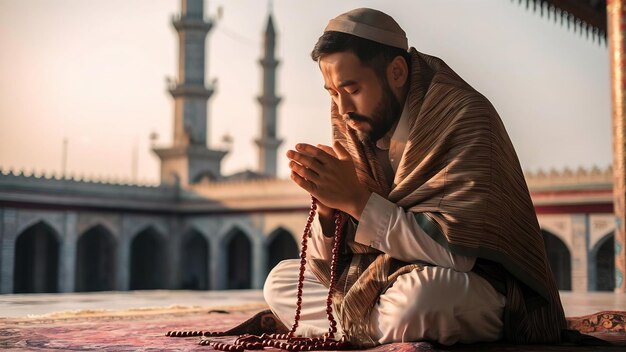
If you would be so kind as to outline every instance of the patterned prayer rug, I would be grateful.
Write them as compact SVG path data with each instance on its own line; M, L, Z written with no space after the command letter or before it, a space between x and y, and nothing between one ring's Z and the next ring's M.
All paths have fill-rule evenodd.
M95 351L213 351L210 347L198 346L199 337L177 338L166 337L165 332L172 330L203 330L224 331L246 320L254 313L266 307L255 305L249 305L220 310L213 310L209 312L205 309L195 308L173 307L167 309L147 310L137 309L119 312L85 311L77 313L51 314L37 317L21 318L0 318L0 350ZM595 346L561 345L556 346L534 345L525 346L496 343L486 343L467 345L443 346L426 342L410 343L401 343L379 346L368 351L377 352L386 351L409 352L438 351L626 351L626 312L613 312L599 313L581 317L568 318L570 328L613 342L618 346ZM217 338L225 342L234 341L232 337Z

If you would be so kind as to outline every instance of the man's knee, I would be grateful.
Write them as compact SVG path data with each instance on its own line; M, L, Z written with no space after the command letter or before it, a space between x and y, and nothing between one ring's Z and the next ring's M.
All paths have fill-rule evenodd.
M292 262L298 262L299 265L299 260L283 260L276 265L270 272L267 277L264 284L263 292L264 298L267 304L271 307L274 300L280 296L281 292L281 287L284 286L284 282L293 276L293 272L292 268L294 263Z
M391 297L395 304L387 304L385 308L390 316L394 317L398 324L408 324L429 316L434 315L450 307L448 303L441 295L452 294L446 291L442 284L438 279L426 272L422 271L414 271L409 273L399 276L394 283L386 293L395 297Z
M456 272L451 269L428 267L421 271L415 271L399 276L390 287L380 298L380 302L372 317L372 326L380 343L398 341L434 340L446 345L458 342L492 341L500 337L501 325L501 314L504 304L504 297L500 295L483 279L474 274Z

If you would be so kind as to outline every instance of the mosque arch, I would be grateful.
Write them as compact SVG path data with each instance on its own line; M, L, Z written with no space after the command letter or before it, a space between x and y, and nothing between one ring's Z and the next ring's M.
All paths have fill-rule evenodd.
M594 247L591 252L591 258L595 263L595 272L594 272L596 283L596 291L613 291L615 287L615 237L614 232L610 232L601 238Z
M198 290L205 290L209 289L209 284L210 280L209 273L209 262L210 244L201 232L195 229L191 229L184 234L181 250L181 286L183 289Z
M77 228L79 234L85 234L89 231L96 227L102 227L102 229L112 236L114 241L118 242L120 238L120 231L112 219L102 216L92 216L90 213L89 216L81 217L79 221L80 224Z
M107 227L101 224L97 224L81 234L77 243L76 254L75 290L78 292L99 291L105 291L114 290L115 282L115 266L117 249L117 245L115 237Z
M166 242L163 235L158 232L152 225L138 233L131 241L130 256L130 290L137 290L161 289L166 287L166 267L167 259L165 247Z
M61 242L63 239L61 235L63 232L63 226L62 222L59 217L53 214L45 213L38 213L37 215L27 220L18 221L18 225L16 231L17 234L22 234L27 230L40 223L44 223L47 228L51 231L57 241Z
M282 227L279 227L270 234L267 239L267 248L268 252L267 267L267 272L269 273L273 267L277 265L281 261L287 259L294 259L299 257L299 252L300 250L293 236L289 231Z
M550 232L542 229L541 231L543 236L545 248L550 266L555 278L559 290L571 290L571 254L566 244L558 237Z
M23 230L17 237L15 245L14 273L13 277L14 283L14 293L54 293L58 292L58 277L59 255L60 244L58 240L59 236L49 224L43 221L40 221Z
M227 255L226 261L227 265L227 289L249 289L252 285L252 242L247 233L235 225L225 236L223 242Z
M128 216L125 222L126 222L124 232L127 236L122 235L120 238L126 237L131 242L138 234L147 229L150 228L159 235L166 241L165 233L167 235L169 227L163 217L149 216Z

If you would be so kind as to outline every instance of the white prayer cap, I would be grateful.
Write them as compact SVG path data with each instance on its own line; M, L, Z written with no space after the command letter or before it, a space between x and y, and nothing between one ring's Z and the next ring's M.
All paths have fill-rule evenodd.
M392 17L380 11L368 8L358 8L342 14L330 20L324 31L333 31L345 33L390 46L408 50L408 42L405 32Z

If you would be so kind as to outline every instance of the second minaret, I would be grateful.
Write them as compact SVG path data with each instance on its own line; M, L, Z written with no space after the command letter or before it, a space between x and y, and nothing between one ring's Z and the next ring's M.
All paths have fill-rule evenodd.
M262 93L257 99L261 106L261 133L259 138L255 140L259 150L259 172L268 176L276 177L277 173L277 150L283 141L277 138L276 132L277 128L277 107L281 100L276 94L276 69L279 63L275 56L276 38L276 34L271 13L270 12L264 37L264 57L259 60L263 70Z

